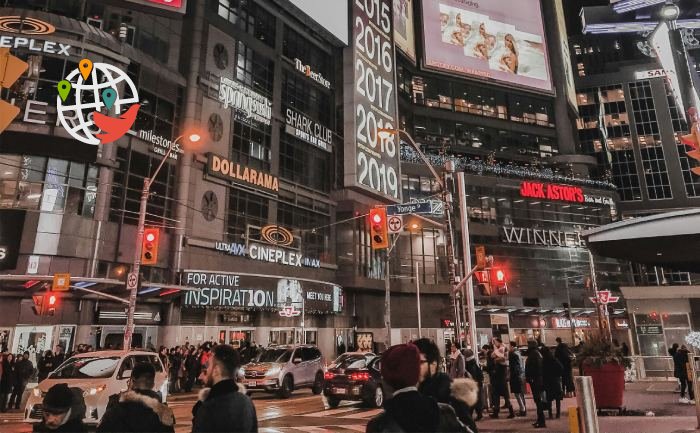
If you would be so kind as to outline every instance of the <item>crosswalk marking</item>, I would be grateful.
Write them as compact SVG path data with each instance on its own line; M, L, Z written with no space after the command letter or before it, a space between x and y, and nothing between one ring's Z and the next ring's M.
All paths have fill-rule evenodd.
M346 419L365 419L370 418L375 416L383 411L383 409L374 409L372 410L366 411L352 414L339 417L339 418Z
M335 415L340 413L344 413L358 410L358 407L348 407L321 411L300 415L306 417L323 417Z
M305 426L283 427L267 427L259 428L259 433L294 433L298 432L319 433L363 433L367 430L365 425L327 425L323 426Z

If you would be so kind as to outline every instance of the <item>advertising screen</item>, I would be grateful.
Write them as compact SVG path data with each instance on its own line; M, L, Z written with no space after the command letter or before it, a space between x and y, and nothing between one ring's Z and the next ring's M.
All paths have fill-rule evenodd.
M425 45L425 62L428 67L501 82L510 86L515 85L549 92L553 90L544 34L540 0L431 0L422 2Z
M396 46L405 54L413 60L416 61L414 23L413 16L413 0L393 0L394 30L394 37Z
M345 150L344 181L346 186L364 191L387 201L400 202L401 196L399 149L396 133L391 133L399 126L394 58L393 23L392 0L355 0L352 4L352 35L351 46L344 51L346 76L353 79L345 82Z

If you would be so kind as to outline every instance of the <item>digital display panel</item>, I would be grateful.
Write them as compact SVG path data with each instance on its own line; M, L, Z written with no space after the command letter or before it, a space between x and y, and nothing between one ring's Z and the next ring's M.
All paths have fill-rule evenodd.
M422 2L425 57L426 67L472 76L505 84L551 92L552 84L541 10L540 0L431 0Z
M396 46L405 54L415 62L416 58L415 43L415 36L413 14L413 0L393 0L394 30L394 37Z

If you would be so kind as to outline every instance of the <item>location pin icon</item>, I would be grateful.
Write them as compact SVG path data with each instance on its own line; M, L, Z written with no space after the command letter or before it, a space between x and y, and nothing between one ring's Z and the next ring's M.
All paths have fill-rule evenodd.
M85 81L87 80L91 73L93 68L93 62L86 58L82 59L79 63L79 69L82 76Z
M58 92L60 97L63 102L65 102L72 88L72 86L70 82L66 80L61 80L57 85Z
M102 91L101 97L107 109L110 110L112 107L115 101L116 97L116 91L111 88L107 88Z

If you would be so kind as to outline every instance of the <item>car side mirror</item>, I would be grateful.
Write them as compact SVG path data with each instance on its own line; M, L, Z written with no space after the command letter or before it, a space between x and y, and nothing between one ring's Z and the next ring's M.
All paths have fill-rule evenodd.
M298 364L302 362L302 358L298 357L299 358L294 358L293 361L294 364Z
M122 372L121 377L123 379L129 379L131 377L132 371L133 370L126 370Z

